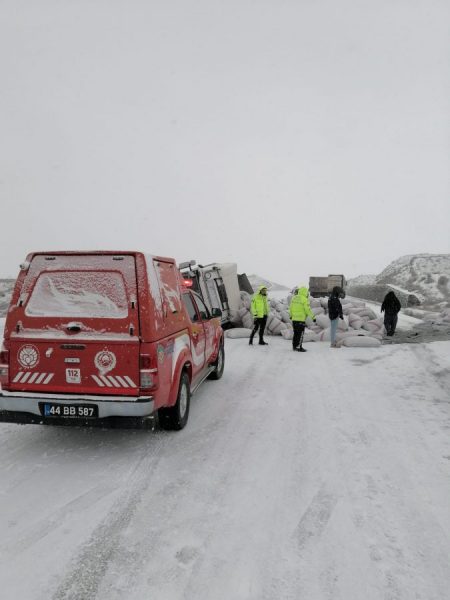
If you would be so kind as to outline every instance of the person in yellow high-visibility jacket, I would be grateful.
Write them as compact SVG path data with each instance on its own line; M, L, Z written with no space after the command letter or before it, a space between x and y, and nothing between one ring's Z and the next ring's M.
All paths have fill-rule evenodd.
M316 318L310 307L308 296L308 288L300 286L293 295L290 303L289 312L292 322L294 331L293 342L293 351L306 352L306 350L302 346L303 337L305 328L305 322L308 315L316 323Z
M269 345L264 341L263 336L269 311L269 308L267 296L267 286L262 285L258 288L258 292L252 297L251 306L251 310L254 320L254 328L250 336L249 343L251 346L253 343L253 339L259 328L259 345Z

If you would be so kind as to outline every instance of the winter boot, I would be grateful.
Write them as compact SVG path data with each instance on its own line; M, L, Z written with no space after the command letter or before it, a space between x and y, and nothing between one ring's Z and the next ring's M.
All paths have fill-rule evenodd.
M249 345L253 345L253 337L250 337L249 340Z
M297 349L299 350L297 351L302 352L307 352L307 350L302 347L301 347Z
M260 340L259 343L259 345L268 345L268 343L263 340Z

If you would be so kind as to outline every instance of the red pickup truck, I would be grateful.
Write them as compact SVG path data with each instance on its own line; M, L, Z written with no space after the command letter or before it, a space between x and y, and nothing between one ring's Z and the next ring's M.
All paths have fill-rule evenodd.
M188 421L191 394L206 378L219 379L224 371L224 344L219 310L210 313L199 296L185 288L174 259L131 252L36 252L28 255L17 279L6 319L3 344L0 354L0 421L29 423L95 423L110 418L146 418L158 412L159 421L165 429L182 429Z

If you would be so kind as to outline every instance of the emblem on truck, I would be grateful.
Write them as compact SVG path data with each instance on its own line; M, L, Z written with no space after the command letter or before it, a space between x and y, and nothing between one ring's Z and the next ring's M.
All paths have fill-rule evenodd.
M113 370L116 365L116 358L115 354L108 350L104 350L97 353L94 360L95 365L99 372L103 375Z
M32 345L28 344L23 346L22 346L18 352L18 361L23 368L33 368L38 364L39 360L39 353L37 348Z

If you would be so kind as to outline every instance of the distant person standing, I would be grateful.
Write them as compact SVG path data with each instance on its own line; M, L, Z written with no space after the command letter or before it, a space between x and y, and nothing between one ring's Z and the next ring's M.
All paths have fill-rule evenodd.
M392 290L386 294L386 295L381 306L381 312L385 312L384 319L384 324L386 331L387 336L393 336L397 325L398 317L398 313L401 308L400 302Z
M269 345L264 341L263 337L269 311L267 295L267 287L263 285L258 288L258 292L252 297L251 306L251 310L254 320L254 328L250 336L249 345L253 345L253 339L259 328L259 345Z
M337 348L336 341L336 335L338 324L338 319L343 319L342 305L340 301L340 297L344 297L345 295L344 291L339 286L335 286L328 300L328 314L330 319L331 325L331 342L330 346L333 348Z
M299 287L293 295L290 303L289 310L290 317L292 321L294 333L293 338L293 351L306 352L302 345L305 327L305 321L308 316L316 323L316 318L310 307L308 295L308 288L299 286Z

